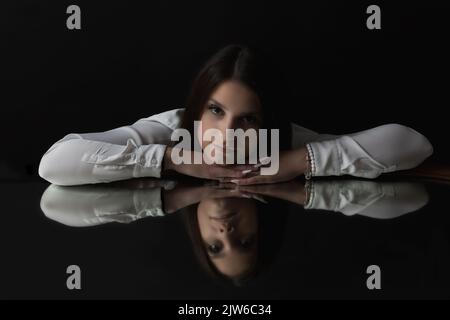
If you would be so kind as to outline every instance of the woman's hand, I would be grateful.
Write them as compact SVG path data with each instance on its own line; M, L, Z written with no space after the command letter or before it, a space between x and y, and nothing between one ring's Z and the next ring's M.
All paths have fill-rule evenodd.
M238 185L245 185L262 184L282 182L288 181L293 179L296 177L305 173L307 166L307 162L306 158L307 152L306 148L301 148L282 152L280 155L279 167L279 171L274 175L262 175L258 172L251 172L245 177L236 179L232 179L229 181Z
M244 177L248 173L253 170L253 165L239 165L233 166L227 165L207 164L202 162L202 164L195 164L191 160L192 164L174 164L171 157L172 149L173 148L167 147L165 152L164 159L163 167L164 171L168 170L172 170L182 174L190 176L199 178L217 180L221 181L225 179L235 179ZM191 151L191 159L194 159L194 155L195 151Z

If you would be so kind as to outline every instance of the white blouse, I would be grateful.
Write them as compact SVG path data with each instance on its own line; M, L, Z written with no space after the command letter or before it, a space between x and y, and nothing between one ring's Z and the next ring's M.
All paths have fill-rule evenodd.
M39 175L46 180L57 185L75 185L108 182L140 177L161 177L161 170L166 146L170 144L172 131L179 128L185 109L175 109L138 120L132 124L102 132L86 133L70 133L54 143L42 157L39 167ZM399 124L387 124L359 132L342 135L321 134L292 123L292 148L307 146L312 160L312 176L331 176L350 175L366 178L375 178L381 174L398 170L410 169L418 165L433 153L433 147L426 137L413 129Z

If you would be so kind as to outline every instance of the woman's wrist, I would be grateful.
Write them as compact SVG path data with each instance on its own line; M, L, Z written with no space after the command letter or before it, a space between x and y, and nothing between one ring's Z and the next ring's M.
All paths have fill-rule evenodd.
M295 171L296 171L298 176L305 174L306 171L307 173L308 167L308 151L306 147L303 147L296 150L295 151L295 157L294 161Z
M162 171L165 172L171 170L175 170L175 168L174 163L173 163L171 158L172 148L167 146L164 154Z

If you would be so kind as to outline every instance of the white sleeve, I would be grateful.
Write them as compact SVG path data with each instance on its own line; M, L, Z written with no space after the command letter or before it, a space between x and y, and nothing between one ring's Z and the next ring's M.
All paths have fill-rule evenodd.
M356 214L377 219L391 219L418 210L427 204L429 200L428 194L424 186L418 183L404 182L382 182L363 180L311 181L307 181L308 201L303 208L308 209L317 209L331 211L340 212L348 216Z
M163 187L147 188L134 188L112 187L108 185L92 185L74 186L70 187L51 184L45 191L41 197L40 206L44 214L50 219L69 226L76 227L87 227L112 222L127 223L135 221L142 218L164 216L165 214L162 207L161 192Z
M293 147L306 146L312 162L311 176L331 176L350 175L367 178L375 178L384 173L402 170L410 169L418 165L433 153L433 147L426 137L414 130L406 126L398 124L387 124L363 131L345 135L338 135L320 134L294 124L293 131Z
M160 177L165 148L170 141L172 129L159 122L143 118L128 126L124 126L103 132L83 133L71 133L54 143L42 157L39 166L39 175L46 180L57 185L77 185L116 181L139 177Z

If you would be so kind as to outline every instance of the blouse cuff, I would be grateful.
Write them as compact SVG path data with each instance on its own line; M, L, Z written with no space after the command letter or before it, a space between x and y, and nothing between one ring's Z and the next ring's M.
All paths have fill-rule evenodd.
M162 169L164 155L167 147L166 145L153 144L149 145L144 145L140 146L137 152L137 161L138 165L135 171L135 177L155 177L160 178Z
M162 197L161 193L163 188L154 188L152 189L143 189L134 191L133 197L137 216L136 214L137 219L148 217L153 217L164 216L165 214L162 207Z
M311 176L320 176L341 175L340 170L340 156L338 151L338 147L335 139L333 140L329 140L318 142L311 142L307 144L308 154L310 161L310 166Z
M315 182L311 180L308 186L308 200L304 207L306 209L315 209L331 211L338 211L342 205L340 202L342 200L341 198L340 185L336 182Z
M135 177L161 177L161 171L164 154L166 149L166 145L151 144L138 146L134 140L135 139L129 138L122 151L116 154L105 156L101 154L85 155L82 157L82 161L100 166L104 169L113 171L114 170L121 170L128 166L134 166L132 176Z
M375 178L385 172L392 172L396 167L395 163L388 167L376 160L369 154L350 136L342 136L335 139L309 143L313 156L312 160L314 160L312 176L339 176L348 174L365 178Z
M340 212L348 216L354 215L361 212L375 203L384 196L395 200L395 190L388 185L371 181L351 180L322 181L314 182L311 180L311 184L309 188L309 200L304 208L307 209L317 209L329 211Z

